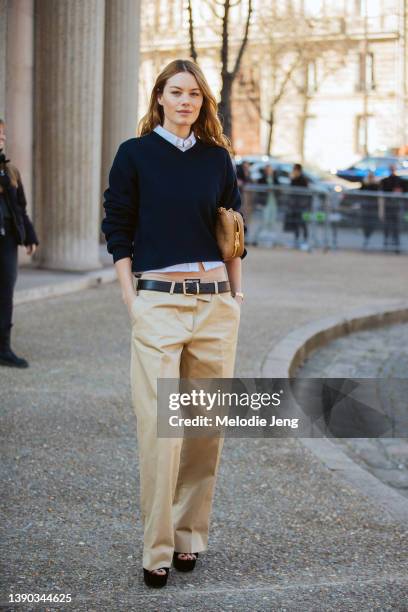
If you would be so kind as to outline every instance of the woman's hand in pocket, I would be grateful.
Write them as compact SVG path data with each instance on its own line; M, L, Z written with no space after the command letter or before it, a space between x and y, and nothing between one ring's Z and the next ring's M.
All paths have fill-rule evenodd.
M136 292L132 289L123 294L123 299L126 305L128 310L129 316L130 318L132 315L132 307L133 303L137 296Z
M243 300L242 296L234 295L236 296L233 296L234 300L239 304L240 308L243 302Z

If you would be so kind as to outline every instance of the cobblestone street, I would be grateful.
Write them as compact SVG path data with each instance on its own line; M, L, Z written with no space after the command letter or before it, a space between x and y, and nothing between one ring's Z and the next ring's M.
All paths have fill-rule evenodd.
M315 352L299 370L297 375L301 377L309 377L394 378L405 379L394 386L396 392L389 399L393 411L403 411L406 415L408 407L408 324L399 324L374 330L363 331L335 340L325 347ZM395 488L408 498L408 438L354 438L337 440L348 452L351 457L385 483Z
M131 406L129 378L130 323L116 282L61 297L16 306L14 348L31 362L25 372L2 368L1 438L3 491L2 501L2 570L1 603L8 610L9 593L72 593L73 604L63 608L78 611L202 610L222 610L269 611L401 610L408 597L408 568L407 527L376 507L372 500L342 481L296 439L226 439L220 468L208 551L200 556L195 573L187 576L172 571L167 588L160 592L150 592L143 584L141 565L142 534L138 505L138 473L135 421ZM317 254L250 249L244 268L245 303L242 310L236 377L259 376L261 365L274 345L294 328L307 322L367 304L379 305L404 299L407 274L406 259L388 256L342 253ZM382 293L378 293L378 274L382 279ZM338 278L345 279L341 292L338 288Z

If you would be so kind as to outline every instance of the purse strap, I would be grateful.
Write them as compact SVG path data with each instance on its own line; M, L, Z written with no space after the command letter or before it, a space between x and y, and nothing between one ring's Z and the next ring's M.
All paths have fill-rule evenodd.
M240 245L240 228L236 212L233 213L235 227L234 232L234 249L232 257L235 257L237 252Z

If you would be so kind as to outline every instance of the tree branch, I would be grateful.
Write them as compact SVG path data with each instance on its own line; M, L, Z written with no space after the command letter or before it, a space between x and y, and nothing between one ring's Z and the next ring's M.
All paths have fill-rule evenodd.
M248 0L248 12L245 26L245 30L244 35L236 60L234 68L232 72L232 79L235 79L237 73L239 69L243 54L248 41L249 28L250 24L250 20L252 12L252 0Z
M194 36L194 26L192 8L192 4L191 0L188 0L187 11L188 9L189 23L189 31L190 51L190 55L194 62L197 62L198 55L196 50Z

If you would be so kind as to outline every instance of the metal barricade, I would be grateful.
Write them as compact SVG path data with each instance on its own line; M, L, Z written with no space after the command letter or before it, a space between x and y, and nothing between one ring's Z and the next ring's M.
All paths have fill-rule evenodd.
M335 211L337 218L331 228L331 240L329 244L330 248L359 249L374 251L408 252L408 194L357 189L344 191L338 206Z
M243 192L243 210L247 220L247 233L245 239L247 244L267 247L278 246L288 246L309 250L322 244L322 238L318 225L321 221L321 215L319 211L323 208L322 195L321 191L300 187L293 187L282 185L265 185L247 184Z
M368 191L359 189L340 192L312 186L307 188L282 185L247 184L241 190L247 229L245 238L246 244L264 247L284 246L310 251L317 248L326 249L360 249L378 251L408 252L408 194L376 191Z

